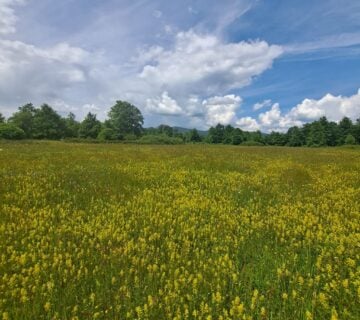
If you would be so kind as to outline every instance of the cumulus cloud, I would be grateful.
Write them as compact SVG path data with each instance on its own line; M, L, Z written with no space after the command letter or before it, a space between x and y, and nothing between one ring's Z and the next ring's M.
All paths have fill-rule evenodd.
M267 107L271 106L272 101L269 99L263 101L262 102L256 103L253 106L253 110L256 111L261 109Z
M223 125L229 124L233 122L236 116L236 111L241 104L242 100L239 96L231 95L224 96L215 96L203 101L203 105L205 109L206 115L206 123L212 127L218 123L225 124Z
M0 40L0 94L2 100L9 101L16 97L23 101L35 99L51 100L57 98L68 88L74 85L85 82L87 77L85 65L89 54L80 48L72 47L65 43L59 44L49 48L43 49L18 41Z
M264 132L276 131L285 132L289 128L293 126L300 126L307 122L318 120L321 116L326 116L328 120L337 122L346 116L354 120L360 117L360 88L357 93L349 97L343 96L336 96L328 94L318 100L312 99L305 99L300 103L291 109L287 113L283 114L278 103L273 104L270 110L259 115L258 118L246 117L238 119L235 123L242 129L251 131L260 130Z
M176 101L169 96L168 91L167 93L166 91L162 93L161 97L151 99L147 99L146 104L146 110L149 112L165 115L179 115L183 114L183 112L182 108L178 105Z
M176 35L175 44L173 48L168 50L157 50L158 54L152 54L153 62L143 67L140 78L156 87L166 87L168 92L176 91L185 94L195 94L208 96L218 92L226 92L232 89L243 87L251 83L252 78L262 73L266 70L271 67L274 59L281 55L282 51L281 47L273 45L269 45L263 41L231 43L224 43L220 39L213 35L200 35L191 30L187 32L181 32Z

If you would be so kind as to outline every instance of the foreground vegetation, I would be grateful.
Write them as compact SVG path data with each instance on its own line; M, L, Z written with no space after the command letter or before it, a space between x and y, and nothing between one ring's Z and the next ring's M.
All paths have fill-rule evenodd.
M58 142L33 142L29 143L0 143L0 318L5 319L331 319L360 319L360 246L360 149L249 148L203 145L159 146L66 144Z

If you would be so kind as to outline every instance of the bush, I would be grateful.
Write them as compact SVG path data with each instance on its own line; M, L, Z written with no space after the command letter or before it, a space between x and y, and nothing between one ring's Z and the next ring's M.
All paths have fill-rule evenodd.
M103 141L104 140L117 140L119 139L116 132L113 129L109 128L105 128L101 130L96 138Z
M241 143L241 146L264 146L264 144L260 142L254 141L249 140L251 141L246 141Z
M348 145L354 145L356 144L356 140L353 135L349 134L348 134L345 139L345 144Z
M169 145L182 144L184 143L182 139L173 137L171 137L164 135L145 135L137 141L138 143L143 144L167 144Z
M2 123L0 125L0 139L18 140L26 138L25 137L25 131L20 128L12 124Z

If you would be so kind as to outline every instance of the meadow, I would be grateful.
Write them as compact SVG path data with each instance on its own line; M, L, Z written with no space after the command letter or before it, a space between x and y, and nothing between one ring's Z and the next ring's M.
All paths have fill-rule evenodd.
M0 142L0 319L208 319L360 319L360 149L342 148L313 148L240 147L207 145L151 146L113 144L81 144L57 142L26 142L10 143Z

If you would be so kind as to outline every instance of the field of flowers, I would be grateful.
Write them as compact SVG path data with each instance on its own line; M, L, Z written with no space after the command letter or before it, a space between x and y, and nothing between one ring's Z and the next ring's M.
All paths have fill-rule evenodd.
M360 319L360 149L309 149L239 147L202 145L152 146L98 144L69 144L58 142L0 143L0 319L283 319Z

